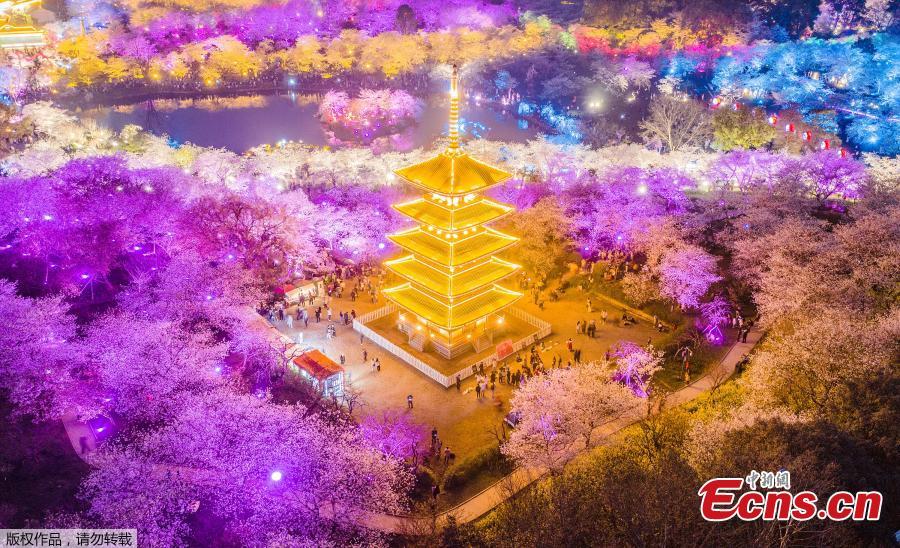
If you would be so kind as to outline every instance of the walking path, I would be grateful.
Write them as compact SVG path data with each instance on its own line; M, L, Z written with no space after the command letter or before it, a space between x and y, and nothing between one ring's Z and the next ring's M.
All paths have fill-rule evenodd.
M476 520L501 504L521 490L545 475L547 470L536 468L519 467L510 474L484 490L456 506L431 517L394 515L360 512L356 517L360 525L385 532L410 535L427 533L444 525L449 517L453 516L459 524ZM746 343L736 342L718 364L694 382L668 395L665 401L667 407L672 407L691 401L700 395L717 387L734 373L736 365L756 344L763 334L753 328L749 334ZM608 443L610 437L644 418L647 412L646 404L642 403L627 411L622 417L598 427L592 437L599 441L596 445ZM74 450L80 457L85 458L79 438L87 437L87 453L95 449L94 437L88 426L70 414L62 420Z

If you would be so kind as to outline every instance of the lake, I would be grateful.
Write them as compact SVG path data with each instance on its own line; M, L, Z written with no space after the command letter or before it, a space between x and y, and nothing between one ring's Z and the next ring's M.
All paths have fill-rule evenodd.
M318 104L315 96L289 94L285 95L259 95L226 98L222 97L182 100L171 99L147 101L125 106L106 106L82 111L79 116L92 119L101 125L117 131L130 124L138 125L158 135L164 134L181 143L189 142L199 146L224 148L240 153L262 144L274 144L281 140L299 141L314 145L328 145L328 137L317 115ZM462 108L463 134L493 140L522 142L536 138L539 132L525 120L516 117L514 107L504 107L470 100ZM435 98L425 105L422 116L406 135L405 142L410 148L429 146L434 140L447 132L448 105L446 100Z

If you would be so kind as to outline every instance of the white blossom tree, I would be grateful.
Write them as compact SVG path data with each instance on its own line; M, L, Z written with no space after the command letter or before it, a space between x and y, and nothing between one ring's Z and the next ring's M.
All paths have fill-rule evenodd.
M599 363L593 362L570 369L555 369L544 375L539 375L529 379L513 396L510 409L519 416L517 425L501 448L502 452L523 465L544 468L557 471L580 450L591 444L594 431L599 425L614 420L630 410L638 400L629 389L618 383L610 381L612 372Z

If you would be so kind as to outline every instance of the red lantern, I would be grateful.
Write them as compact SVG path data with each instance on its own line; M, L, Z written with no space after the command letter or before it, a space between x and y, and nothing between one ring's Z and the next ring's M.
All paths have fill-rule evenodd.
M775 114L773 114L768 117L768 121L770 125L774 126L776 125L778 120L778 116Z
M738 111L740 108L740 104L736 102L736 103L733 104L733 109L734 111Z
M829 150L830 148L830 140L826 139L820 143L820 149L823 150Z
M842 158L846 158L847 156L847 151L845 148L841 148L840 151L840 157Z
M716 97L711 100L711 108L713 109L717 109L721 104L721 98L717 97Z
M809 131L805 131L803 134L803 140L806 141L811 141L811 132Z
M789 123L785 125L785 131L789 133L791 133L795 132L795 127L793 123Z

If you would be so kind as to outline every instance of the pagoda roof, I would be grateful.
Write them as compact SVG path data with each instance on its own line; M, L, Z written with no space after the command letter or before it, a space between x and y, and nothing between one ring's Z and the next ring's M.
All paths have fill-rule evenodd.
M511 174L500 169L474 159L465 153L452 153L444 152L423 162L402 168L395 171L398 176L419 187L433 192L448 195L461 195L486 189L501 183L510 178Z
M401 247L434 262L446 266L457 266L479 259L497 252L517 242L518 238L503 233L490 228L477 228L474 233L460 237L459 233L452 234L455 238L445 238L449 234L439 235L419 227L399 233L388 235L391 240Z
M461 269L451 274L441 269L430 265L411 255L383 263L390 269L400 276L425 288L439 295L451 297L457 297L493 284L497 282L518 270L520 266L494 257L468 268Z
M394 205L395 209L404 215L426 225L430 225L443 230L462 230L496 220L511 212L514 208L483 197L470 203L455 207L443 205L434 201L423 198L399 204Z
M385 296L402 308L432 323L447 329L452 329L464 326L501 310L510 305L520 298L522 294L497 286L493 286L486 291L468 298L460 299L452 304L444 303L425 292L416 288L410 284L404 284L396 287L384 290Z

